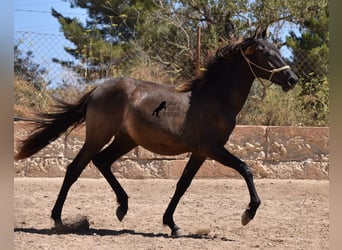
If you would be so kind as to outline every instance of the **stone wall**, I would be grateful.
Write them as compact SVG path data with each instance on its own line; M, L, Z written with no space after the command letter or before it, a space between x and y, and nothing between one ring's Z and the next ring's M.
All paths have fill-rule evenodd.
M256 178L281 178L312 179L328 179L329 167L329 128L297 127L238 126L237 126L225 147L251 166ZM15 176L40 177L51 177L64 176L66 167L73 159L83 144L84 136L84 127L72 132L67 136L63 136L30 158L15 162ZM186 154L175 156L163 156L150 152L140 147L138 147L114 163L112 169L117 177L138 179L145 178L179 178L190 155ZM235 171L208 158L196 176L200 178L241 178ZM18 140L25 138L32 130L32 125L28 122L14 122L15 148ZM91 162L83 172L81 177L101 177L101 174Z

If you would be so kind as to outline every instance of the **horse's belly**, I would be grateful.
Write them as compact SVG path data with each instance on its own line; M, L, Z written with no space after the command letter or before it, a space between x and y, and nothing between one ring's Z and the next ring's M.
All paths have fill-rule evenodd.
M145 141L141 142L143 143L139 143L142 147L152 152L163 155L177 155L183 153L188 152L187 148L181 145L174 145L158 143L150 141L151 142Z
M182 153L187 152L189 149L186 142L182 137L183 129L183 123L180 121L173 121L168 120L164 117L154 118L149 118L147 119L141 116L141 113L131 114L126 125L127 131L128 133L136 143L147 149L151 151L159 154L170 155L174 155Z

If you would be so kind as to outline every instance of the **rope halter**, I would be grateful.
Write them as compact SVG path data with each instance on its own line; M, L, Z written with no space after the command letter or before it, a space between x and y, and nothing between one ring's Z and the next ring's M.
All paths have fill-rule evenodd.
M291 66L287 65L283 66L279 68L272 69L268 69L256 64L257 63L252 62L249 58L247 58L240 46L240 51L243 57L247 63L254 77L260 82L263 87L263 94L261 100L263 100L266 94L266 88L272 85L272 81L271 80L274 74L291 68L289 67ZM270 77L268 79L269 82L271 82L267 87L261 78L256 75L252 67L252 65L257 68L263 71L270 73Z

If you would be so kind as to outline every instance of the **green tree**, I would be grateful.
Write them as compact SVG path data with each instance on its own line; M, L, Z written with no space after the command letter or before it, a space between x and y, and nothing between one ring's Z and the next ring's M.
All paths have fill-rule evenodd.
M65 37L76 45L72 48L65 48L77 61L65 62L59 59L54 60L65 66L73 68L86 81L122 74L150 79L150 75L158 79L162 78L171 83L189 79L195 75L196 50L196 30L198 26L202 28L201 45L201 61L203 68L210 55L214 54L217 48L230 42L235 37L247 35L259 25L270 26L270 38L276 43L287 46L293 52L289 63L296 68L301 80L300 89L285 95L279 95L277 88L272 89L262 104L252 97L248 102L245 109L241 112L239 121L246 124L256 123L268 125L282 125L315 124L310 122L320 120L326 125L328 111L327 107L327 64L325 60L319 61L328 54L328 38L326 29L328 17L327 0L309 0L305 1L289 0L218 0L146 0L131 0L127 1L117 0L63 0L69 2L72 7L86 9L88 14L87 21L83 24L79 20L69 18L52 9L52 14L58 19ZM288 31L289 23L301 29L300 35ZM291 119L286 119L286 112L277 112L285 107L293 114ZM252 95L260 93L260 86L254 83ZM311 67L308 71L303 65L304 57ZM273 98L281 98L282 102L272 102ZM284 40L284 32L289 33L288 38ZM267 114L264 118L261 114Z
M137 29L139 25L146 17L146 13L155 7L153 1L129 1L129 5L126 1L111 0L113 1L91 1L69 0L71 7L77 7L87 9L88 15L86 23L84 24L75 18L73 19L64 16L52 8L52 15L57 18L61 25L61 28L66 38L75 44L75 48L65 48L66 51L74 57L77 61L65 61L55 58L54 61L72 69L80 75L86 81L112 76L115 71L119 67L124 68L123 65L129 65L130 58L134 57L134 52L131 47L130 41L138 39L140 35Z
M328 105L328 52L329 48L328 43L328 4L327 0L315 1L260 1L256 0L253 4L260 10L259 17L267 22L273 23L272 28L272 37L274 41L287 46L291 51L291 57L288 62L295 71L299 77L299 82L295 89L285 94L278 88L272 87L267 90L267 94L264 100L258 102L258 98L253 98L254 95L260 96L262 90L259 84L254 84L251 92L251 96L239 116L238 123L243 124L286 125L328 126L328 116L329 112ZM300 32L290 31L285 41L281 41L278 34L281 26L292 22Z
M313 16L325 1L319 0L297 1L293 0L283 1L239 0L235 1L225 0L200 0L196 1L190 0L132 0L128 1L116 0L87 0L68 0L71 7L87 9L88 15L87 21L84 25L76 19L70 19L52 9L52 13L59 21L66 38L75 43L75 48L66 48L66 50L78 60L77 65L73 62L64 62L58 59L54 60L65 66L72 68L87 80L90 80L112 75L127 69L123 73L130 73L130 69L135 68L137 64L159 64L172 77L184 79L191 78L194 74L196 55L196 29L199 25L202 29L201 54L203 58L214 53L215 49L223 43L227 43L231 39L232 29L228 30L229 24L233 24L236 36L244 35L250 30L254 30L257 24L271 24L272 28L273 39L279 42L279 33L285 22L303 23L303 16L308 17ZM202 64L205 64L205 59L202 59Z
M328 79L328 67L329 41L328 20L329 16L328 11L328 4L315 16L308 19L303 22L303 26L301 30L301 34L297 35L292 31L287 39L288 46L292 49L293 55L293 64L297 71L301 73L299 82L300 90L298 98L302 101L298 104L298 108L307 115L302 117L302 121L304 124L311 125L328 126L329 104L329 99L328 94L329 90Z

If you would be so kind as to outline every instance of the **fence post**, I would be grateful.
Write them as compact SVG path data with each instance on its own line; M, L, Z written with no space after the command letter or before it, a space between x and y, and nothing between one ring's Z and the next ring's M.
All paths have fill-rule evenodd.
M196 48L196 75L199 75L200 73L200 66L201 62L200 58L201 54L200 56L201 44L201 27L199 26L197 26L197 31Z

